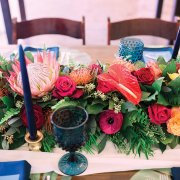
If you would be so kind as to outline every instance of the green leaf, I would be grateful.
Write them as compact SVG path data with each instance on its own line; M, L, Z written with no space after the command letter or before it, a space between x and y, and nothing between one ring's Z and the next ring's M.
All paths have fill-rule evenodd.
M78 101L65 101L64 99L62 100L61 100L55 105L51 107L51 109L56 110L62 107L73 105L71 106L77 106L78 105Z
M41 174L40 173L36 173L34 174L30 174L30 179L33 180L40 180Z
M142 97L141 101L143 101L147 99L149 97L151 93L149 92L142 91Z
M167 145L171 143L172 143L172 142L174 138L174 136L168 133L167 135L166 133L166 138L162 140L161 138L161 143L165 144L163 145Z
M25 54L27 58L33 62L34 62L34 58L31 52L30 51L26 51Z
M132 103L127 101L128 102L123 103L121 107L121 111L124 113L125 113L127 112L125 111L130 112L134 110L137 110L137 107L133 104Z
M163 71L162 75L165 77L166 75L167 77L167 73L175 73L176 71L176 65L174 61L171 61L166 67Z
M158 91L155 91L153 94L146 99L140 101L149 101L156 100L156 95L158 95Z
M165 99L163 95L159 93L159 95L158 93L157 103L162 105L167 106L169 105L169 102Z
M10 135L13 135L16 131L17 130L13 127L10 127L6 133L4 134L8 136Z
M162 83L164 79L164 77L161 77L155 81L152 85L156 91L160 92L161 90Z
M145 63L142 61L136 61L135 64L134 64L137 69L139 69L145 67Z
M9 144L5 138L4 138L2 142L2 147L4 150L8 150L9 148Z
M14 107L14 101L12 97L7 96L3 96L1 99L6 106L7 111L8 110L13 107Z
M102 104L95 104L91 105L87 105L87 109L86 109L89 115L90 114L98 114L103 111L104 105Z
M176 78L169 83L169 87L170 86L174 88L179 88L180 86L180 76Z
M98 153L101 153L104 149L105 148L108 137L106 134L102 134L101 138L100 136L101 140L100 143L98 145Z
M179 137L178 136L174 136L173 141L168 145L173 149L178 145L179 141Z
M94 116L93 118L89 118L88 123L88 128L90 131L90 132L92 135L95 134L97 126L97 124Z
M107 109L113 110L114 106L114 101L110 99L109 102L109 108Z
M2 124L8 120L12 117L20 113L20 109L16 108L12 108L7 111L6 112L4 115L4 116L0 121L0 126Z
M160 149L162 153L166 150L166 145L162 143L160 143L158 144Z
M164 58L163 56L159 56L157 60L157 63L160 64L166 65L167 63Z

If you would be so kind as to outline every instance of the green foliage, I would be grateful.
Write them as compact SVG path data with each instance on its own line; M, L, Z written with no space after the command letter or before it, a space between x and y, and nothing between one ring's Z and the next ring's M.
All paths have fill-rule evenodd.
M104 149L106 145L107 139L108 141L108 136L105 134L101 134L101 136L99 138L99 142L97 147L98 149L98 153L101 153Z
M155 90L159 92L161 91L162 81L163 83L164 77L161 77L155 81L152 85L152 88L153 86Z
M9 109L14 107L14 99L12 97L8 96L3 96L1 99L3 103L6 107L6 110L10 110Z
M129 145L125 137L123 136L121 131L118 132L112 135L109 135L109 140L114 144L115 148L116 148L121 152L127 154L131 153L130 152Z
M132 111L125 114L122 131L124 138L126 138L128 143L129 143L130 149L133 153L137 154L140 156L141 153L144 153L147 159L150 155L153 155L152 146L156 144L160 138L164 137L163 131L162 130L160 126L152 125L147 115L142 109L137 109L139 110Z
M162 75L165 77L167 76L167 73L175 73L176 71L176 66L175 61L170 61L169 65L168 63L167 65L163 71Z
M20 109L18 108L13 108L9 109L9 110L5 112L4 117L1 119L0 124L1 125L2 124L8 120L12 117L20 113Z
M69 105L76 106L78 105L78 101L69 100L67 101L63 99L64 100L60 100L58 103L51 107L51 109L56 110L62 107L69 106Z
M7 72L11 70L12 70L12 66L10 65L12 65L12 61L7 61L1 54L0 57L0 69L4 70L3 71Z
M41 151L46 152L51 152L55 146L56 145L55 136L52 134L47 133L49 132L43 131L43 135L44 137L42 141L42 144Z

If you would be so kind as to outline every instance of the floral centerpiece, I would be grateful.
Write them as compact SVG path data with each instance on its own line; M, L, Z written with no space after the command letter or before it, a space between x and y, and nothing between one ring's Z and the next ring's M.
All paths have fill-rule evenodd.
M56 145L52 131L50 117L53 111L61 107L69 105L81 106L85 108L89 114L88 127L88 131L89 139L82 149L91 153L95 151L102 152L107 141L111 141L118 151L129 154L131 152L139 155L143 152L146 157L153 155L153 147L159 147L163 153L167 146L173 148L180 143L180 66L180 59L172 60L167 62L160 56L156 62L150 61L146 64L140 61L133 64L131 62L121 58L114 60L112 64L101 64L100 62L87 66L81 64L77 65L70 64L65 66L61 65L52 52L44 50L45 51L35 53L27 52L25 57L33 101L33 106L37 128L43 132L44 136L42 144L42 151L50 152ZM23 99L22 83L18 55L14 55L8 60L0 56L0 148L7 149L14 149L24 144L24 136L26 132L27 122Z

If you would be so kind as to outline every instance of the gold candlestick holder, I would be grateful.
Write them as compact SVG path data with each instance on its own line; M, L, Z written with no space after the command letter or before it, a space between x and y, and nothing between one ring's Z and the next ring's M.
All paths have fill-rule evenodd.
M32 140L30 139L30 135L28 131L25 136L25 141L28 143L29 151L40 151L42 145L41 142L43 138L43 134L39 131L37 131L37 139L36 140Z

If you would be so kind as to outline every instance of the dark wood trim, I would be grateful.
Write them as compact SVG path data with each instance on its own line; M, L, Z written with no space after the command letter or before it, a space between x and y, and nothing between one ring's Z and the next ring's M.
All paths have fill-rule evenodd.
M163 0L158 0L157 8L156 13L156 18L161 18L162 11L163 5Z
M129 36L142 35L149 35L164 38L168 40L173 41L175 40L178 28L178 23L174 22L166 21L160 19L146 18L141 18L139 19L133 19L116 22L108 22L109 26L108 24L109 31L108 29L108 35L110 40L116 40L125 37Z
M19 4L20 13L21 17L21 20L24 21L26 20L26 16L25 9L24 0L18 0Z
M11 15L9 5L9 1L7 0L0 0L2 9L3 16L5 27L6 32L9 45L10 44L12 44L12 26Z
M108 16L107 22L108 22L107 26L108 32L107 31L108 36L106 37L108 37L107 42L108 45L110 45L110 36L111 32L109 31L111 31L110 24L110 18Z

